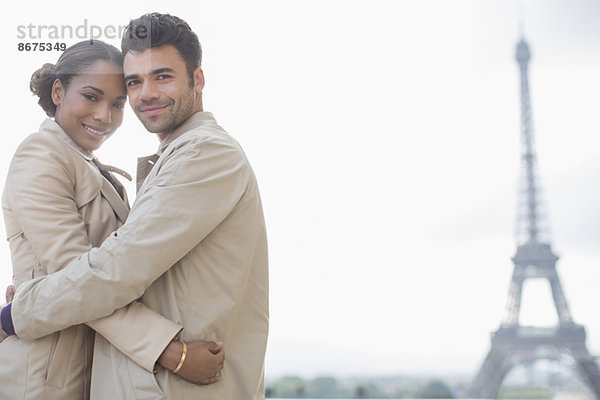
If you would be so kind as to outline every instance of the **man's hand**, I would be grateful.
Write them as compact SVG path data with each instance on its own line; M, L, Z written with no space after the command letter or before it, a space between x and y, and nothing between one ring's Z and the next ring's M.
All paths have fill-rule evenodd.
M187 355L183 364L177 375L186 380L198 384L209 384L217 382L221 380L219 373L223 367L225 352L222 342L217 343L213 342L199 341L187 343ZM172 372L177 366L181 358L183 350L183 346L181 343L172 341L158 359L158 363Z

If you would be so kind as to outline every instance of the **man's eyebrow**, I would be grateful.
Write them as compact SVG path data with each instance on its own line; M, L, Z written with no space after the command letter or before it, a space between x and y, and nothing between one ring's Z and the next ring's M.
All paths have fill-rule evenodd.
M80 88L83 89L90 89L96 92L101 95L104 95L104 91L96 87L94 87L90 85Z
M151 70L151 75L156 75L161 74L167 72L171 73L175 73L175 70L171 68L167 67L163 67L163 68L156 69L152 71Z
M149 75L157 75L168 72L169 73L175 73L177 72L173 69L169 67L162 67L164 68L160 68L150 71ZM139 74L132 74L125 76L124 80L126 81L130 80L137 79L139 78Z

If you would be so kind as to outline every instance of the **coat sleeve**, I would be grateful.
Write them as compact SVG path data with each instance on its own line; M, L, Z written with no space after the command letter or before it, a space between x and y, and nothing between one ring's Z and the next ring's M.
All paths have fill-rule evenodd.
M36 135L27 140L18 150L12 161L5 190L8 202L15 217L30 245L38 261L46 270L48 274L54 273L92 248L88 238L86 226L79 213L75 195L74 169L77 165L72 154L69 154L55 138ZM142 367L151 371L158 357L173 338L183 328L137 301L116 311L110 316L88 324L100 333L117 348ZM48 295L55 297L63 297L63 291L55 290ZM64 307L69 313L73 308L73 302ZM147 326L154 326L152 334L148 334ZM121 335L125 326L130 335ZM23 311L29 314L28 303ZM42 317L39 323L44 324Z
M125 224L115 232L98 248L94 248L64 269L54 274L27 282L15 297L12 306L13 325L18 336L30 340L72 325L102 317L140 297L151 284L199 243L230 214L246 189L250 174L250 168L240 148L230 143L217 140L205 140L193 137L168 153L155 167L159 170L145 191L139 194Z

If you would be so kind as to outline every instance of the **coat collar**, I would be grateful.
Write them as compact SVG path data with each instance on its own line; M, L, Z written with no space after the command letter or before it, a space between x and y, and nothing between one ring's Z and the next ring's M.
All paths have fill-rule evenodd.
M104 164L99 161L91 151L84 149L75 143L61 127L53 120L47 117L40 126L39 132L49 134L57 137L69 146L78 152L82 157L88 161L93 161L96 166L100 169L116 173L124 177L131 182L132 176L125 171L113 166Z
M162 154L168 147L172 143L178 138L187 132L203 125L213 125L217 123L212 113L208 112L198 112L193 114L160 143L158 151L152 155L138 158L136 181L136 193L139 191L145 180Z
M203 125L211 124L215 124L216 120L211 112L205 112L201 111L193 114L170 134L168 135L166 139L162 141L159 147L157 154L160 155L164 152L169 145L179 137L189 131Z
M40 133L49 134L58 138L82 156L86 160L94 164L98 170L102 169L111 172L119 173L129 180L131 180L131 176L124 171L112 166L101 164L95 157L92 152L84 149L75 143L61 127L54 120L47 118L42 123L39 129ZM129 210L128 202L125 193L125 199L121 198L116 190L109 181L98 173L100 184L100 190L111 206L121 221L124 222L128 216Z
M42 123L39 130L40 132L52 135L57 137L79 153L80 153L82 157L88 161L93 161L93 153L90 151L84 149L75 143L66 133L60 126L60 125L50 118L46 118Z

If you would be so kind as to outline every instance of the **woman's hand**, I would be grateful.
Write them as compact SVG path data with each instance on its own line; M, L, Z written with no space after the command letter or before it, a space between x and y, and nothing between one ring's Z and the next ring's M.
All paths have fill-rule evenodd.
M225 352L222 342L217 342L196 341L187 343L187 354L184 362L181 368L177 373L181 378L196 384L209 384L217 382L221 380L219 373L223 366ZM173 341L167 347L158 359L158 363L165 368L172 371L176 368L181 359L183 351L183 345L179 342Z
M6 290L5 295L6 303L10 303L13 299L15 292L14 286L13 285L9 285ZM1 327L0 328L0 342L1 342L9 336L3 331ZM0 308L0 312L4 306L3 304Z
M13 285L9 285L6 290L5 295L6 303L10 303L13 299L15 294L15 289Z

